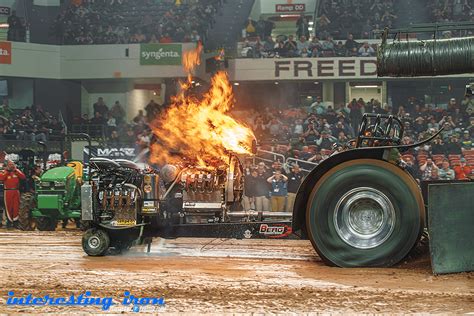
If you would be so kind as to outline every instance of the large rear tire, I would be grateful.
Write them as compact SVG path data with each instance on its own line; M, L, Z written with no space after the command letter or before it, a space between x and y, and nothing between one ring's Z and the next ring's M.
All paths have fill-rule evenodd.
M92 228L87 230L84 234L82 238L82 245L83 249L87 255L92 256L101 256L105 255L110 245L110 239L108 234L105 230L94 228Z
M359 159L342 163L331 169L319 180L314 187L307 203L306 222L309 237L315 249L323 260L327 263L342 267L386 267L397 263L403 259L418 241L424 225L424 206L421 193L415 180L403 170L393 164L383 161L371 159Z
M26 231L31 231L35 229L35 223L31 216L31 211L36 205L34 194L30 193L23 193L21 195L19 213L19 217L18 221L19 225L19 229Z

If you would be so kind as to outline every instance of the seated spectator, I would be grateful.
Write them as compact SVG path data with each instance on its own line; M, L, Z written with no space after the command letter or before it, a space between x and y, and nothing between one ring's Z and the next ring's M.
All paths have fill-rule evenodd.
M298 50L296 41L294 39L293 35L290 35L284 45L285 49L286 47L288 57L297 57L298 55Z
M421 176L422 180L425 181L432 180L432 173L433 169L439 169L436 165L431 158L428 158L424 164L420 166Z
M469 150L474 149L474 143L470 136L470 134L468 130L465 130L463 134L463 138L461 142L462 149L465 150Z
M369 42L364 42L364 43L360 48L358 51L358 55L362 57L370 57L375 55L375 50L367 43Z
M347 56L347 50L345 46L343 45L342 41L338 41L338 42L334 48L335 57L343 57Z
M448 160L444 159L442 163L442 167L439 170L439 180L454 180L455 178L455 171L450 168L450 164Z
M107 142L109 146L114 147L118 147L121 143L121 141L118 133L117 130L113 130Z
M267 36L266 39L263 44L263 49L264 57L274 57L275 52L274 49L275 49L276 43L271 36Z
M447 153L457 155L461 155L462 153L462 149L461 145L457 136L453 135L449 138L449 142L445 144L445 149Z
M322 50L323 56L329 57L335 55L335 47L336 45L332 37L328 35L327 39L322 42Z
M473 179L474 177L473 173L472 172L472 168L466 164L466 160L465 158L461 158L460 163L460 165L454 167L453 169L455 173L455 176L456 180L466 180Z
M97 125L105 125L106 121L106 120L99 111L96 111L94 117L90 120L90 124Z
M305 36L303 35L302 37L301 35L297 43L297 47L298 55L302 57L307 57L308 53L309 46L309 42L307 41Z

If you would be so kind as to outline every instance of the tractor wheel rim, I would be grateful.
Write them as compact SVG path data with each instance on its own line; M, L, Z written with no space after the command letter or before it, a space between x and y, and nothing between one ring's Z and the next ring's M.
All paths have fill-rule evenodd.
M100 239L96 236L93 236L88 239L88 246L93 249L97 249L100 245L101 243Z
M361 187L350 190L341 197L336 205L334 216L334 224L337 233L342 240L349 245L359 249L369 249L374 248L382 244L389 238L393 231L395 226L395 209L389 198L383 193L376 189L368 187Z

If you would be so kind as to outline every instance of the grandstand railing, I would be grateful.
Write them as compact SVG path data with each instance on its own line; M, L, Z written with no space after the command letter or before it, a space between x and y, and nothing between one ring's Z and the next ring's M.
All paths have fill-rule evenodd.
M312 162L310 162L308 161L290 157L286 159L286 164L288 165L292 165L297 164L303 172L309 173L310 172L319 164Z

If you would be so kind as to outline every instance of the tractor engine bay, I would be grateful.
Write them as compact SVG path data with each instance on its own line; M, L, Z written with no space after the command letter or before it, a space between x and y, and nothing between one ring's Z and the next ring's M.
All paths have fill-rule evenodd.
M201 163L196 163L184 160L180 163L165 165L159 171L142 167L132 162L124 160L112 160L100 158L92 158L90 163L91 167L91 183L82 186L82 202L83 220L90 221L103 225L114 227L128 227L143 224L152 224L158 226L173 224L195 224L223 222L229 220L229 212L236 210L240 207L244 187L242 164L237 156L230 155L228 161L214 160L204 167Z

